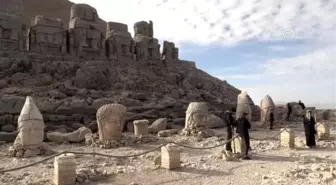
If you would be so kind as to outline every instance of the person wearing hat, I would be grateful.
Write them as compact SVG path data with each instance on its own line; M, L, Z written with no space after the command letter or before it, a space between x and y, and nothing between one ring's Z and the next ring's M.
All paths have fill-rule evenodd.
M242 159L245 160L249 160L251 159L248 155L250 149L251 149L250 145L250 141L249 130L251 127L251 125L246 116L248 115L248 114L244 112L241 116L236 122L236 131L241 138L242 140L242 154Z
M306 113L306 114L303 120L304 129L305 133L306 141L306 145L310 148L312 148L316 146L315 135L317 133L315 127L315 119L313 118L311 110L307 110Z
M224 122L227 128L227 138L225 139L230 140L231 140L233 135L232 128L234 125L235 121L233 116L231 115L233 114L237 111L236 110L235 108L231 108L231 110L227 110L224 114ZM225 146L225 150L228 151L232 152L232 147L231 142L228 142Z

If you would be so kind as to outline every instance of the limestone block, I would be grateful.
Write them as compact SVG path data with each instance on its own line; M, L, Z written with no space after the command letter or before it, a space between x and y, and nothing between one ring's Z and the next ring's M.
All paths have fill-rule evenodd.
M18 128L20 140L21 143L17 143L17 144L21 144L23 146L36 145L41 145L44 139L44 131L45 125L43 119L43 117L32 98L33 97L27 96L25 103L21 111L20 115L18 119Z
M120 104L106 104L99 108L96 115L97 119L99 139L102 141L114 140L118 140L121 139L121 135L126 118L126 107Z
M148 127L149 121L145 119L143 120L136 120L133 122L134 126L134 132L135 136L145 135L149 133L149 131Z
M240 136L239 136L235 138L232 143L233 148L233 152L236 154L245 155L247 148L245 143Z
M280 138L280 144L282 147L286 147L293 148L295 147L295 134L293 130L287 128L283 128L279 131L281 131Z
M181 159L180 155L182 151L182 149L175 145L171 144L161 147L161 166L162 168L171 169L179 168L181 166L180 157Z
M317 127L316 127L318 138L318 139L323 140L329 139L330 135L330 128L328 124L323 122L319 122L318 124L317 122Z
M54 163L54 184L57 185L72 185L76 183L76 166L75 155L73 154L64 154L55 158Z

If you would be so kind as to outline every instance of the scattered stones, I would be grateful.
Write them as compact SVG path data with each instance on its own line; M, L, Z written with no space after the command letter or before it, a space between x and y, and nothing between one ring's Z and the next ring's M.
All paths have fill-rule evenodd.
M160 131L167 129L167 118L160 118L156 120L149 126L149 132L154 133L158 133Z
M157 137L167 137L171 136L175 134L178 134L179 130L175 129L171 129L167 130L163 130L159 131L157 135L159 136Z

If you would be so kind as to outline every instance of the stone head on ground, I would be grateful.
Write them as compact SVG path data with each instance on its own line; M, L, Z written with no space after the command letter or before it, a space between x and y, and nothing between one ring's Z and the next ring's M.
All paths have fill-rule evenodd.
M126 107L120 104L106 104L99 108L96 115L99 132L99 138L101 141L114 140L118 140L121 138L121 134L125 123L126 117Z
M247 118L250 122L252 119L252 110L250 104L250 98L246 91L242 91L241 94L239 94L237 98L237 102L236 117L239 118L243 113L247 113Z
M208 107L207 103L203 102L191 102L188 107L187 111L186 112L186 122L185 126L186 128L188 127L192 128L197 127L201 127L205 126L207 122L208 112Z
M19 141L22 146L38 145L42 144L44 137L44 131L45 125L43 119L43 117L32 98L33 97L27 96L25 102L18 119L18 129L19 133L17 141Z

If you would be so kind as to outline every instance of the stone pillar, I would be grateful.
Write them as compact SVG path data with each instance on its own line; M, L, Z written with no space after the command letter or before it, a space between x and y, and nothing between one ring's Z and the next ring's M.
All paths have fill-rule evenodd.
M180 168L181 164L180 159L180 154L182 151L182 149L177 146L173 144L171 144L161 147L161 166L162 168L171 169Z
M318 139L322 140L326 140L329 139L330 135L330 130L329 125L323 122L318 122L317 125L316 129L317 131Z
M149 121L145 119L143 120L136 120L133 122L134 126L134 132L135 136L145 135L149 133L148 127L149 123Z
M239 154L241 158L242 157L245 157L245 155L247 148L246 144L242 139L240 136L238 136L234 139L233 140L233 151L235 154Z
M126 116L126 107L120 104L106 104L99 108L96 115L97 119L98 128L98 132L100 141L116 140L120 140L124 124L125 124Z
M295 146L295 134L293 130L287 128L283 128L279 131L281 131L280 138L281 144L280 142L281 147L285 147L294 148Z
M54 163L54 184L57 185L72 185L76 183L76 166L75 155L73 154L64 154L55 158Z

